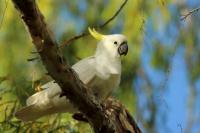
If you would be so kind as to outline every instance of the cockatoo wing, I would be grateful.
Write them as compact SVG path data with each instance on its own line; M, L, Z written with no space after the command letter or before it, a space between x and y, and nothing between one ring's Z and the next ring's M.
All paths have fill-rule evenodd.
M87 84L89 82L95 77L96 73L95 66L94 68L95 62L94 57L88 57L78 62L71 67L75 70L75 71L83 83ZM51 81L40 87L44 89L46 89L40 92L36 93L27 99L27 105L30 105L39 102L44 102L44 106L46 102L46 99L48 103L49 101L49 100L58 95L60 95L61 91L60 86L59 88L58 84L53 81Z
M74 112L77 110L76 109L67 99L66 101L66 97L60 97L61 91L60 86L59 88L58 84L53 81L51 81L41 87L45 89L44 90L36 93L28 98L26 102L27 102L27 107L22 108L22 109L17 112L16 113L16 117L23 120L24 121L32 121L43 116L44 115L56 113L67 112ZM91 80L95 78L96 74L95 63L95 58L93 57L88 57L78 62L74 65L72 67L75 71L79 77L82 82L86 84L90 82Z
M72 66L72 67L78 75L80 79L84 84L88 84L88 82L89 82L96 76L95 57L91 56L93 57L89 57L82 60Z

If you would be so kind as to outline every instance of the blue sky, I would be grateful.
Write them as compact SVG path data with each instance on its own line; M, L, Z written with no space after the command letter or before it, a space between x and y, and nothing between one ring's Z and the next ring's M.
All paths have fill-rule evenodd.
M168 45L165 47L170 47L174 50L176 41L179 31L177 27L173 21L166 25L164 25L162 21L162 17L159 12L154 12L159 22L157 30L153 29L152 19L151 17L147 19L146 28L146 35L144 39L144 47L142 56L141 61L142 61L142 65L149 78L155 87L156 89L163 80L168 80L165 84L165 91L162 92L165 106L158 104L160 111L158 115L157 125L159 133L181 133L181 130L185 131L184 130L187 125L188 117L188 101L190 90L189 92L189 88L188 73L185 58L185 48L181 45L174 51L174 55L172 54L170 65L170 72L167 79L163 78L167 75L165 75L160 71L153 68L150 62L151 58L151 54L153 50L153 40L159 41L163 45ZM171 13L176 15L179 14L175 5L169 5L169 9ZM187 1L189 8L193 8L197 5L200 5L200 2L194 1ZM196 112L195 116L199 116L200 108L199 101L195 106L195 112ZM159 119L162 119L162 111L166 112L166 117L167 117L165 122L160 123ZM196 124L191 132L197 133L200 129L200 125ZM200 88L200 84L198 81L196 84L197 88ZM180 22L180 26L185 26L184 22ZM168 128L163 128L165 126ZM140 101L143 103L143 100Z

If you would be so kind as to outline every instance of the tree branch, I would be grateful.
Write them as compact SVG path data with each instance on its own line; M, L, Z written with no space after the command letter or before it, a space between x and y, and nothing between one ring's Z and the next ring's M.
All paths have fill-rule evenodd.
M105 108L110 119L115 122L115 127L117 127L117 131L120 133L142 133L142 132L137 125L137 124L133 118L131 116L127 109L117 100L110 97L110 98L107 99L104 104ZM75 113L73 116L73 118L79 121L88 122L88 121L84 116L83 114L79 113Z
M49 30L46 25L44 18L34 0L12 0L15 6L20 13L21 17L25 23L33 41L33 43L41 57L41 59L49 74L58 84L61 88L63 93L62 95L67 97L75 107L77 107L80 112L84 114L96 133L110 133L115 132L120 133L116 124L114 120L111 119L111 114L107 113L108 112L103 105L96 101L93 95L89 90L86 85L83 84L76 75L72 68L68 65L66 61L60 52L57 44L53 37L50 34ZM130 122L127 120L128 124Z
M104 27L118 16L118 15L126 4L128 0L124 0L124 1L120 7L111 18L110 18L102 24L98 26L94 26L95 29L100 29ZM76 40L88 35L90 34L86 31L87 32L84 32L69 39L63 42L60 47L63 48L67 45L71 43Z
M198 12L200 9L200 7L198 7L190 11L186 14L182 15L181 16L180 20L186 20L188 16L190 16L196 12Z

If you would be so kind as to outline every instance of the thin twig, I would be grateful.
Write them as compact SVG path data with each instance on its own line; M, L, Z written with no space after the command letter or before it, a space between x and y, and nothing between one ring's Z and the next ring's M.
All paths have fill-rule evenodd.
M100 29L104 27L109 23L116 18L116 17L120 12L126 4L128 0L125 0L120 7L111 18L110 18L102 24L98 26L94 26L94 28ZM69 39L65 41L61 44L60 48L63 48L74 41L83 37L89 35L88 31L86 31Z
M180 133L183 133L183 129L181 124L180 123L176 125L178 126L176 127L180 128Z
M0 24L0 29L1 29L5 15L6 10L8 5L9 0L5 0L5 9L4 7L2 18Z
M125 0L115 14L109 19L101 25L99 26L96 27L98 28L102 28L112 21L120 12L123 8L124 7L128 0Z
M200 9L200 7L198 7L190 11L186 14L182 15L181 16L180 20L183 21L181 20L186 20L188 16L190 16L196 12L198 12Z
M34 61L39 59L39 57L35 57L27 59L28 62Z

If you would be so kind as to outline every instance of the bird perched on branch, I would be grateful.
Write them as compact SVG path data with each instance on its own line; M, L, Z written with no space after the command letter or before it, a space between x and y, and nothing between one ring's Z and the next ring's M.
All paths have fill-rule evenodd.
M99 33L94 29L93 30L89 28L89 32L93 37L99 41L94 55L86 58L78 62L72 66L82 82L92 89L92 91L97 99L101 101L105 100L113 91L114 89L118 88L120 82L121 72L121 58L120 60L121 55L126 55L128 51L127 39L124 35L118 34L107 35L103 35ZM36 93L28 98L26 102L27 106L16 112L16 117L24 121L33 121L43 116L50 114L57 113L61 113L66 112L75 113L79 111L71 104L69 100L66 100L66 97L60 97L61 93L62 93L61 89L55 81L51 81L41 87L45 89Z

